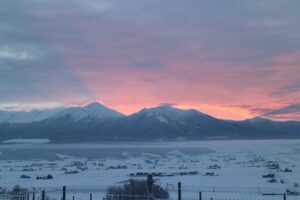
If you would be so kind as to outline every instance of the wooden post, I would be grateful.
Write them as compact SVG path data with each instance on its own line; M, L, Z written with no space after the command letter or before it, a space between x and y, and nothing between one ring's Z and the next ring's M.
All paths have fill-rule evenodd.
M147 196L148 198L146 199L150 200L153 200L153 184L154 182L153 177L152 175L148 175L147 178Z
M42 200L45 200L45 190L42 190Z
M181 182L178 182L178 200L181 200Z
M132 195L131 199L134 200L135 200L135 194L136 196L135 189L136 191L135 183L134 179L131 183L132 188L130 189L132 189L132 193L130 194Z
M92 200L92 193L90 193L90 200Z
M202 192L199 192L199 200L202 200Z
M33 192L32 199L33 200L35 200L35 192Z
M284 193L283 196L283 200L286 200L286 193Z
M66 186L63 186L63 195L62 200L66 200Z

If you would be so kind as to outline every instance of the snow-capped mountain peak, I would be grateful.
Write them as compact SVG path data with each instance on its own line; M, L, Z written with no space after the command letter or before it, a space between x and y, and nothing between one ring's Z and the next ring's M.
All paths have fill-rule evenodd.
M100 103L96 102L93 102L88 104L82 107L86 109L92 109L90 110L95 109L93 110L100 109L107 109L105 106Z
M103 105L97 102L93 102L83 107L83 111L84 109L90 116L99 119L99 118L116 117L120 117L124 115L116 111L106 107Z
M193 109L185 110L180 109L174 107L169 104L163 104L156 107L142 109L140 112L133 114L133 116L144 116L156 118L159 121L163 123L168 123L170 120L175 121L182 121L187 120L187 119L192 117L201 118L212 118L210 116Z
M55 114L54 118L66 117L70 117L75 121L82 119L96 119L96 120L108 118L112 118L124 116L122 114L109 108L108 108L101 104L97 102L93 102L83 107L74 107L68 108L60 112L56 115Z

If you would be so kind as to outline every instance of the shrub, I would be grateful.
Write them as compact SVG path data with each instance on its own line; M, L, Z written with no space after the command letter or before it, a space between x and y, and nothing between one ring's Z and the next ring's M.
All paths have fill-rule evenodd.
M13 190L8 193L9 197L10 200L18 200L22 198L23 197L27 197L28 193L29 193L27 189L22 188L18 185L17 185L12 189Z
M129 181L122 186L111 186L106 190L108 200L116 200L120 198L123 200L133 200L131 199L140 200L144 200L147 195L147 184L145 180L138 180L130 179ZM153 186L153 196L154 198L163 199L168 199L169 195L168 191L163 188L159 185L154 183Z

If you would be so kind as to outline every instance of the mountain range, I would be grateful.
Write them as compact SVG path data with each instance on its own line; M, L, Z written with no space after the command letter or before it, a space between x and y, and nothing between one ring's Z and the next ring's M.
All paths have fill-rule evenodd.
M283 139L300 138L300 122L296 121L287 121L281 122L257 117L252 119L240 121L233 121L218 119L206 114L193 109L183 110L167 105L163 105L152 108L145 108L138 112L128 116L126 116L99 103L95 102L82 107L76 107L42 110L36 110L28 112L18 112L0 111L0 141L19 138L45 138L49 139L53 142L79 142L102 141L138 141L161 140L185 140L222 139Z

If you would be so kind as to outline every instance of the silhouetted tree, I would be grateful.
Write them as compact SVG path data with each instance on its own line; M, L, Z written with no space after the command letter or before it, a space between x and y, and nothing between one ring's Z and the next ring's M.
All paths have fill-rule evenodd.
M122 186L111 186L107 189L106 193L107 193L106 199L109 200L120 200L118 199L127 200L139 200L146 199L147 197L147 184L145 180L138 180L130 179L129 181ZM167 199L169 198L169 194L167 190L163 188L159 185L154 183L153 186L153 197L156 198L163 199Z
M28 190L20 187L21 186L17 185L8 193L9 197L9 200L18 200L24 198L22 197L27 197L28 193Z

